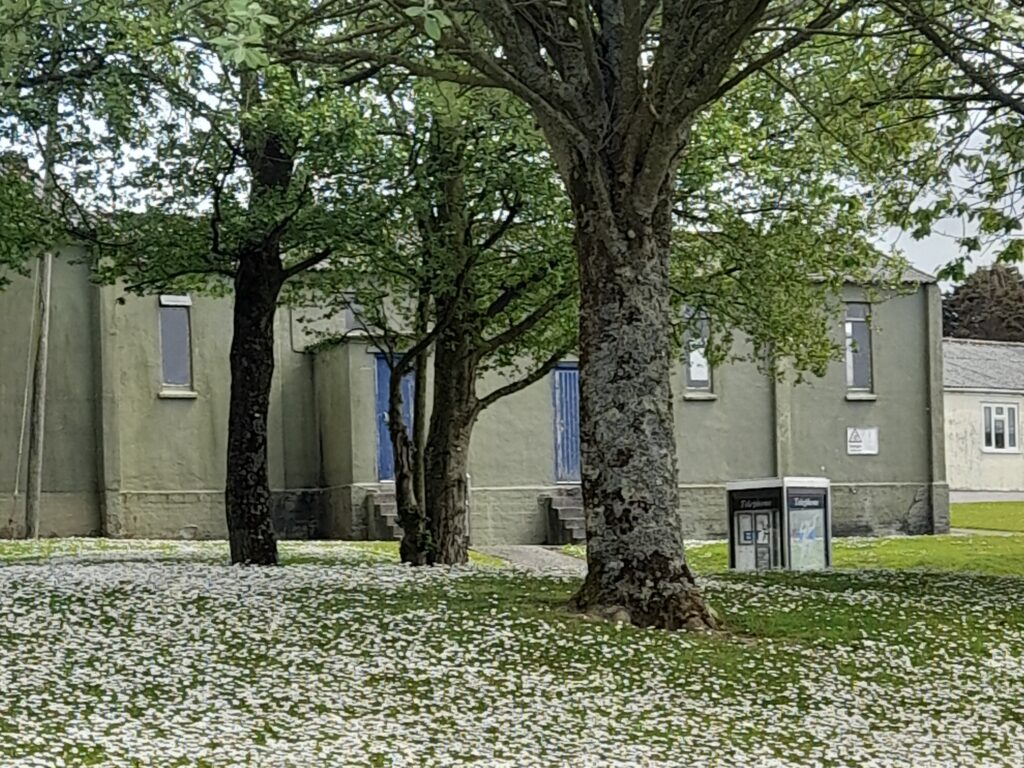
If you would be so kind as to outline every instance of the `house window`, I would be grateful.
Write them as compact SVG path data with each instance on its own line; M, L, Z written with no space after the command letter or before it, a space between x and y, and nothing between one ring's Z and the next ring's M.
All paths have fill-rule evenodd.
M356 293L352 291L346 291L342 294L343 306L343 320L345 332L364 332L368 330L366 323L365 310Z
M712 391L712 374L707 355L707 348L710 336L710 322L706 315L699 314L692 317L684 334L684 348L686 375L685 383L688 390Z
M845 332L847 388L852 390L871 391L873 387L873 376L871 352L870 306L866 303L847 303L846 308Z
M162 382L166 387L192 389L192 363L190 318L191 298L186 295L163 295L159 297L162 376Z
M1018 452L1018 409L1016 404L983 404L984 450L992 452Z

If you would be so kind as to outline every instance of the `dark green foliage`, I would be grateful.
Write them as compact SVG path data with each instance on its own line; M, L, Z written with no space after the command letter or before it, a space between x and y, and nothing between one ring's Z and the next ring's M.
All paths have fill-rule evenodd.
M979 268L969 275L964 282L943 297L943 332L946 337L1011 342L1024 342L1024 278L1016 266L997 264L990 267Z

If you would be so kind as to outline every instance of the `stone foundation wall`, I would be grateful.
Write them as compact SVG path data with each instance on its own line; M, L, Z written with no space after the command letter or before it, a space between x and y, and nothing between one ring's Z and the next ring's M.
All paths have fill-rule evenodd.
M175 492L131 492L109 493L107 499L107 535L118 538L166 538L225 539L227 535L223 493L212 491L179 491Z
M944 485L917 484L835 484L832 488L833 520L833 536L858 536L913 535L948 532L949 524L948 493Z
M833 533L836 537L944 533L949 531L949 492L945 484L833 484ZM120 492L106 495L107 535L126 538L169 538L224 539L227 534L222 492L205 491L197 492ZM364 540L370 535L368 496L387 486L355 485L320 490L314 489L275 491L272 498L275 529L282 539L331 539ZM541 486L517 488L479 488L470 490L470 539L473 546L546 543L547 533L541 496L557 491L559 487ZM101 499L96 494L44 494L40 536L102 536ZM680 486L680 523L688 540L724 538L727 534L726 497L723 485ZM23 536L24 496L15 510L11 494L0 495L0 538Z
M679 488L679 501L682 525L685 538L692 540L700 540L726 538L728 534L728 522L725 490L723 486L708 485L706 486L684 486Z
M303 540L324 538L321 529L326 501L326 494L318 489L276 491L272 492L272 512L275 531L279 538L287 540Z
M858 536L907 535L949 532L948 490L944 484L836 484L832 486L833 536ZM471 493L470 539L474 547L501 544L543 544L546 538L545 520L540 497L557 489L551 487L515 489L474 489ZM726 538L728 529L725 487L720 485L680 486L680 521L687 539L696 540Z
M834 536L861 536L908 535L949 532L948 490L944 484L832 484L832 527ZM725 486L688 486L680 488L680 505L685 536L692 539L726 538L728 531Z
M367 540L369 533L369 521L366 502L366 498L377 489L377 486L350 485L330 487L322 492L324 496L320 529L324 538L347 540Z
M101 536L100 500L97 494L82 492L78 493L43 493L41 501L41 517L39 527L39 535L44 538L78 536ZM23 493L19 494L16 505L12 493L0 494L0 538L24 538L25 498Z
M470 489L470 541L473 546L484 546L508 544L544 544L546 537L546 522L540 499L541 495L556 490L551 487L500 489Z
M177 492L124 492L106 494L107 535L118 538L223 539L227 537L224 497L221 491L181 491ZM325 493L319 490L294 490L272 491L271 502L275 529L280 539L306 539L322 537L321 524L324 517Z

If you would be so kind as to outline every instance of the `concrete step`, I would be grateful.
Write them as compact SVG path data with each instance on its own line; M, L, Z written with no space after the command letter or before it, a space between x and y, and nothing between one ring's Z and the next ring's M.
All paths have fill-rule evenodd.
M560 487L555 491L539 495L538 501L546 516L547 544L556 546L581 543L585 541L585 515L579 486Z
M373 522L373 535L380 540L401 540L403 532L398 520L397 506L392 503L382 502L375 497L372 508Z
M559 519L567 522L573 520L585 520L585 514L582 507L553 507L556 511Z

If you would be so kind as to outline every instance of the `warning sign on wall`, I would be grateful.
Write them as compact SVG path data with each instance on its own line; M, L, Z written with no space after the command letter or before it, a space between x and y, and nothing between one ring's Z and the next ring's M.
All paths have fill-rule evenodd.
M847 455L876 455L879 453L878 446L878 435L879 431L877 427L847 427Z

